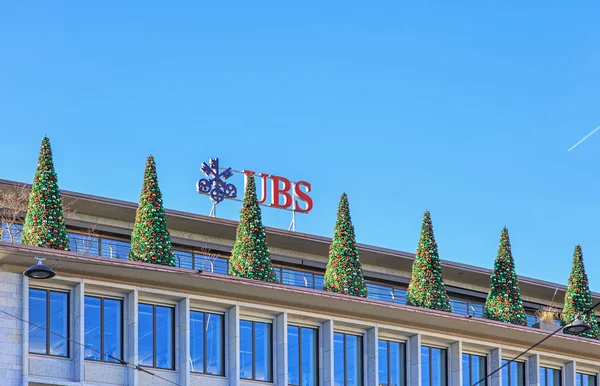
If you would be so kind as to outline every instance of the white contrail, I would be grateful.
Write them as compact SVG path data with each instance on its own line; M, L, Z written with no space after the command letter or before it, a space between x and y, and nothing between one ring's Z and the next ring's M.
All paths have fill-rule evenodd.
M593 131L588 134L578 142L569 149L566 151L569 152L572 150L587 139L592 135L599 130L600 130L600 126L599 126L593 130Z

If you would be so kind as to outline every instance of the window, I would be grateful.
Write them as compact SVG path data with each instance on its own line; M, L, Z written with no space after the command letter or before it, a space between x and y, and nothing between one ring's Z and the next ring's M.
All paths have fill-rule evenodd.
M502 368L502 382L503 386L525 386L525 366L523 362L516 362L505 360L503 360L502 363L503 367L506 363L506 367Z
M405 355L405 344L403 343L383 340L378 340L378 362L379 384L381 386L402 386L406 384Z
M540 386L561 386L562 382L561 371L560 369L549 368L545 367L540 367Z
M470 386L482 380L483 380L479 385L483 386L487 386L487 379L485 379L487 374L486 369L486 357L477 355L462 353L463 381L463 386Z
M421 346L421 356L422 386L447 386L447 353L446 349L425 346Z
M29 293L29 353L68 357L69 355L69 346L68 342L69 330L69 293L46 290L36 289L30 288Z
M318 333L317 329L294 326L290 325L287 330L288 332L288 363L289 385L304 386L314 386L318 385Z
M140 365L145 366L168 369L174 369L175 354L174 347L174 308L140 303L138 306L138 352Z
M595 375L586 374L582 373L577 373L576 376L576 386L597 386L597 380Z
M247 379L270 382L272 381L272 328L271 324L242 320L240 322L240 378Z
M190 353L191 371L196 372L214 375L224 375L224 319L223 315L192 311L190 314Z
M123 357L122 352L122 300L108 299L90 296L85 296L84 303L84 325L85 359L90 360L113 362L117 362Z
M362 337L340 333L334 333L334 386L362 386L363 382L363 378L362 357L363 353L362 348Z

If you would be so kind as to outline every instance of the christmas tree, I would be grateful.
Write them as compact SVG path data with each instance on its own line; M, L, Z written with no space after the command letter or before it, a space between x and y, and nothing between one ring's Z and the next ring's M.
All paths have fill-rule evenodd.
M519 284L515 270L515 266L512 254L508 230L505 226L502 231L498 252L491 278L490 290L485 305L484 316L489 319L520 325L526 325L526 316L522 301Z
M336 224L334 230L334 234L329 252L329 261L327 265L324 277L324 290L326 291L362 297L367 297L367 289L364 278L355 239L355 234L351 219L347 196L344 192L341 197L338 208Z
M276 278L270 257L269 249L266 240L266 232L262 223L261 213L256 194L256 186L253 176L246 176L247 184L245 190L245 194L240 214L240 221L237 228L236 237L229 264L229 275L258 280L272 282L276 282Z
M166 217L164 211L161 192L159 188L155 162L153 157L149 156L146 162L143 185L137 210L134 227L131 237L131 247L128 256L130 260L162 265L175 266L174 254L172 248L169 231L167 229Z
M590 309L593 305L588 279L584 267L582 249L580 245L577 245L574 250L572 269L568 284L562 316L563 321L562 324L565 325L578 318L588 323L591 328L587 331L575 335L596 339L600 339L600 332L598 323L595 315L595 311Z
M66 231L62 199L58 186L57 176L55 172L49 138L43 137L37 167L30 195L29 202L21 238L21 244L63 250L70 250L69 238Z
M434 236L431 218L429 211L426 211L423 218L420 238L415 259L412 270L412 276L407 293L407 304L419 307L451 312L451 305L445 287L442 275L441 263L439 258L438 249Z

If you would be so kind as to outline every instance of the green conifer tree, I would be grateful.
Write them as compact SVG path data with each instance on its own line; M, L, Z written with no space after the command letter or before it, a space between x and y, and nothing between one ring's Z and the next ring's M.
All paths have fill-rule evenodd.
M415 259L412 270L412 276L407 293L407 304L418 307L451 312L451 306L449 298L446 291L445 284L443 280L441 264L438 252L438 247L435 240L430 212L426 211L423 218L420 238Z
M54 167L53 158L49 139L45 136L42 140L38 163L31 191L21 239L21 243L26 245L63 250L70 250L70 245L63 215L63 204Z
M247 176L247 184L240 214L240 220L237 229L236 238L229 263L229 275L258 280L272 282L276 282L276 276L272 264L269 250L266 239L266 232L262 222L261 213L256 194L256 188L255 181L253 176Z
M497 257L495 261L494 268L491 278L490 291L487 298L484 311L484 316L489 319L519 325L526 325L527 323L525 310L524 309L517 276L515 270L515 265L512 254L508 230L505 226L502 231Z
M334 233L329 252L329 261L327 265L324 277L324 290L326 291L362 297L367 297L367 288L365 282L355 239L355 233L351 218L348 200L346 193L343 193L339 203L336 223L334 229Z
M128 256L129 260L145 262L148 263L175 266L175 261L170 238L170 234L168 230L161 192L159 188L155 162L153 157L149 156L146 162L143 185L137 210L134 227L131 237L131 247Z
M589 310L593 305L588 279L584 265L581 245L577 245L574 250L573 257L572 269L568 284L562 316L562 324L565 325L578 318L584 321L590 325L590 329L584 333L574 334L584 337L596 339L600 339L600 331L594 310Z

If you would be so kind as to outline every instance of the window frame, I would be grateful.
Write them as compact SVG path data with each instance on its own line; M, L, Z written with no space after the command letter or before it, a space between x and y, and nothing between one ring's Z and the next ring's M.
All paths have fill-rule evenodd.
M203 313L203 364L204 372L195 371L190 369L190 374L200 374L209 376L222 377L226 377L226 367L225 362L226 358L225 347L225 316L224 314L205 311L197 310L190 310L189 317L191 321L191 313ZM221 356L222 370L220 374L206 374L207 364L207 346L206 325L207 314L219 316L221 317L221 325L222 331L220 339L221 347ZM191 329L189 338L191 343ZM190 357L191 359L191 352Z
M365 377L364 360L364 334L348 333L340 331L334 331L334 337L335 339L335 334L339 334L343 335L343 362L344 382L344 386L348 386L348 376L347 372L348 368L347 353L347 336L353 336L358 338L360 343L360 352L357 354L360 359L360 364L361 386L365 386L365 382L364 377ZM334 353L335 351L335 342L334 344Z
M446 365L444 366L445 370L443 376L445 386L449 385L448 380L449 382L448 369L449 371L448 360L449 360L448 356L448 348L433 345L429 345L425 344L426 345L421 345L421 350L426 347L429 351L429 370L428 368L430 383L433 378L433 368L432 353L434 349L444 351L445 355L444 361ZM422 355L422 351L418 354ZM427 384L422 386L428 386Z
M548 375L549 371L558 371L559 381L559 385L561 386L564 384L563 379L563 373L562 368L551 367L545 366L540 365L539 368L540 372L538 375L541 379L541 372L544 371L545 375L545 384L542 384L540 379L540 386L547 386L549 385L548 380Z
M287 328L294 327L298 329L298 358L299 384L297 385L290 383L288 378L288 386L303 386L302 379L303 381L302 372L302 329L308 329L312 330L316 333L315 340L316 345L315 350L315 355L317 366L316 382L316 386L319 386L319 378L318 367L320 358L319 355L319 328L311 327L304 326L295 324L288 324L286 327L286 334L288 334ZM285 370L289 373L289 357L288 360L288 369ZM289 344L289 337L288 339L288 346Z
M115 297L105 297L97 295L88 294L84 294L84 331L85 329L85 299L86 297L98 299L100 300L100 360L85 358L85 354L83 359L95 362L112 363L119 363L124 360L124 299ZM103 357L106 356L108 357L104 349L104 305L104 299L112 300L120 302L120 357L117 362L113 361L104 360ZM85 343L85 334L84 337L84 349L88 347Z
M71 332L70 317L70 312L71 290L60 290L36 287L29 287L28 296L28 302L31 296L31 290L43 291L46 295L46 306L45 315L46 319L45 338L45 345L46 353L35 353L30 351L30 346L28 343L28 354L48 356L58 358L66 358L70 359L71 351L71 340L70 336ZM50 354L50 339L52 327L51 323L50 302L50 292L60 293L66 295L66 317L67 331L66 336L61 338L66 339L66 355L60 355ZM30 318L28 314L28 325ZM28 335L28 342L30 341ZM31 311L31 306L30 309L29 314ZM55 334L53 335L60 336Z
M252 378L243 378L240 373L239 378L243 380L258 382L269 383L273 383L274 373L274 351L273 347L274 343L273 336L273 323L267 321L263 321L251 319L243 319L239 318L238 330L241 326L241 322L246 322L251 323L252 327L251 339L252 353ZM269 327L269 343L270 357L269 380L264 380L256 379L256 324L259 323L265 325ZM241 350L238 350L238 356L242 355L241 354ZM241 339L241 331L239 334Z
M481 381L481 386L487 386L488 382L487 375L488 377L488 356L484 354L479 354L468 352L461 352L462 356L467 355L469 358L469 366L468 370L469 378L469 384L471 385L475 382ZM474 380L473 378L472 369L473 357L484 358L484 374L485 378L484 380L478 379ZM464 366L462 373L464 378L465 371ZM465 382L462 379L461 382ZM461 361L463 359L461 356Z
M578 384L584 385L584 377L593 377L594 384L589 386L597 386L598 384L598 376L595 374L583 372L576 372L576 380L575 384L577 385L579 381L580 383Z
M379 344L380 341L386 342L387 346L387 356L386 360L388 367L388 378L386 384L389 385L391 384L391 374L390 370L391 358L391 348L390 350L391 343L399 343L402 347L403 351L404 361L401 366L403 373L403 378L404 382L400 386L407 386L408 379L406 362L407 360L407 346L406 342L400 341L396 341L383 338L378 338L377 343ZM375 371L379 371L378 367ZM378 383L381 384L381 381Z
M141 302L138 302L138 306L136 312L138 312L138 330L137 334L139 338L139 305L144 305L152 307L152 321L153 343L153 366L143 365L139 365L142 367L146 367L160 369L170 371L168 370L175 371L176 369L176 350L177 350L175 318L176 308L173 306ZM157 319L156 307L160 307L165 308L172 310L171 315L171 322L173 327L171 333L173 347L172 348L171 361L172 359L172 366L168 368L164 367L156 367L157 357L157 328L156 317Z
M523 367L523 374L521 379L522 385L527 385L526 379L527 381L527 379L525 362L519 361L515 361L508 359L504 359L504 357L501 361L501 365L504 365L504 361L508 362L507 363L506 368L508 372L509 376L510 374L510 367L511 363L514 363L518 365L516 366L522 365ZM512 385L512 381L510 377L508 379L508 386L519 386L518 384L516 385Z

